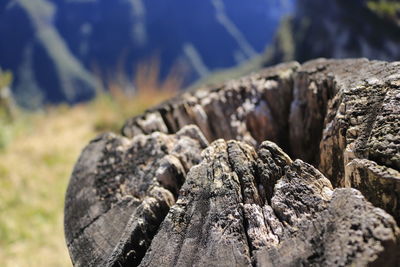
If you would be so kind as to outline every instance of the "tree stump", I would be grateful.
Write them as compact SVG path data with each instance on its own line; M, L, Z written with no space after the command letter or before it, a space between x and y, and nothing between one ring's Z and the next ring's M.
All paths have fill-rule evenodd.
M400 266L400 231L397 225L400 221L400 64L359 59L347 60L331 60L319 59L301 65L295 62L278 65L219 86L200 88L186 93L127 121L122 130L123 136L104 134L93 140L83 151L74 169L67 192L65 206L65 234L72 261L75 266L368 266Z

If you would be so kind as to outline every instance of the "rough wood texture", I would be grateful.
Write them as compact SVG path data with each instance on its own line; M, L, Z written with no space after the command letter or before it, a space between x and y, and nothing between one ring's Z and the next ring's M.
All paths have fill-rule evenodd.
M168 135L156 132L149 135L139 135L130 140L110 134L104 135L92 141L84 150L74 170L67 193L65 208L65 223L67 245L70 250L73 263L78 266L103 266L115 261L138 264L156 231L176 199L179 188L184 182L186 172L194 165L199 163L201 159L201 150L207 146L207 142L195 126L185 126L175 135Z
M371 265L398 266L400 259L400 231L396 224L400 219L400 64L364 60L326 60L320 59L303 64L289 63L266 69L252 75L211 88L203 88L186 93L127 122L122 131L125 137L108 134L95 139L85 149L75 167L66 196L65 227L67 243L74 266L286 266L360 266ZM294 158L303 159L293 161L283 150Z

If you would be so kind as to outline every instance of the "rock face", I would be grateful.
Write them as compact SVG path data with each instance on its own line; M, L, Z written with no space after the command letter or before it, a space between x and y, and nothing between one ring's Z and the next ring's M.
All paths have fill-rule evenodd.
M293 15L283 19L272 44L268 46L263 58L264 64L269 65L285 61L295 60L302 62L319 57L338 58L347 58L366 57L371 59L388 60L400 60L400 18L396 1L368 0L327 0L323 1L315 0L302 0L296 2Z
M219 86L188 92L127 122L122 131L125 137L108 134L98 137L86 147L75 167L66 196L65 219L66 241L75 266L331 266L364 266L369 265L398 266L400 259L400 231L397 225L400 219L400 64L364 60L326 60L320 59L300 65L296 63L282 64Z

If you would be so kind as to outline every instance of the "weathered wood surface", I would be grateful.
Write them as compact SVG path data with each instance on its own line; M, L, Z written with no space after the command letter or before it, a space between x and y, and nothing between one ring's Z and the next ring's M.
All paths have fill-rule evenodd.
M127 122L122 131L124 137L108 134L103 135L92 141L85 149L75 167L67 192L65 208L65 230L68 247L74 266L303 266L362 266L369 265L398 266L400 262L400 231L396 223L400 223L400 64L364 60L326 60L320 59L303 64L293 63L282 64L213 88L203 88L186 93ZM292 160L286 153L301 160Z

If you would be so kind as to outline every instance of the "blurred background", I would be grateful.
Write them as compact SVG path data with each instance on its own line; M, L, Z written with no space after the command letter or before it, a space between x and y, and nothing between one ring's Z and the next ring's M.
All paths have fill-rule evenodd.
M294 60L301 62L318 57L338 58L357 57L393 61L400 60L400 0L254 0L245 2L240 0L0 0L0 266L71 266L63 235L63 212L64 194L73 165L83 147L101 131L118 131L126 119L184 90L240 76L273 64Z

